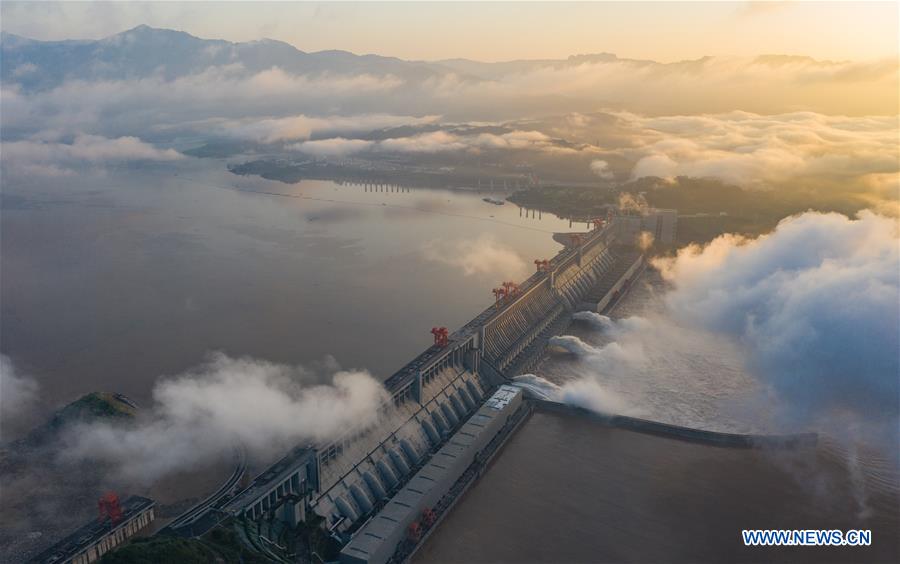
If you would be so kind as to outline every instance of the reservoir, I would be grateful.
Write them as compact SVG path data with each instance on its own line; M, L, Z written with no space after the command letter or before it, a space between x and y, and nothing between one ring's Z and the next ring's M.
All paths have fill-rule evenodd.
M293 365L337 362L341 367L367 370L383 380L432 342L432 326L458 327L495 300L490 290L505 280L522 280L534 271L533 259L552 256L562 247L551 239L553 231L570 230L570 223L549 214L528 213L511 204L495 205L482 201L483 193L305 181L289 184L229 173L224 161L191 158L174 163L4 185L2 196L2 353L12 358L17 369L39 381L45 411L93 390L113 390L148 404L153 383L163 375L176 375L202 363L211 350Z

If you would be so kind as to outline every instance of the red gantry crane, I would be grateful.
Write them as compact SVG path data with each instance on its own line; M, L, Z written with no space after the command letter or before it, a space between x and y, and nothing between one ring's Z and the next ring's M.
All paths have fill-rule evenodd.
M432 327L431 332L434 337L434 345L442 347L446 347L449 343L449 333L447 327Z
M117 523L122 520L124 516L120 504L117 494L113 492L108 492L100 497L98 502L99 520L101 523L108 517L112 523Z
M495 297L495 305L499 305L505 299L518 293L519 289L518 285L515 283L510 281L502 282L501 287L492 289L492 291Z
M501 284L506 291L506 298L517 294L519 290L518 285L514 282L506 281Z
M421 525L426 529L428 529L433 526L437 519L436 513L430 508L426 508L423 512L420 521Z

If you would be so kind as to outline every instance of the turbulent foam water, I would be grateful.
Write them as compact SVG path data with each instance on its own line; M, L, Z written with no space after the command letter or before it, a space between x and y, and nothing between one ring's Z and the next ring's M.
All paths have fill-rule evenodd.
M564 349L573 354L583 356L595 355L600 352L598 349L586 343L576 336L568 335L550 337L548 344L551 346L556 346Z
M558 402L562 402L561 388L560 386L541 377L533 374L525 374L513 378L512 384L523 389L528 396L537 399Z
M592 312L578 312L570 334L552 337L549 358L541 365L538 375L542 382L526 375L524 384L556 400L586 407L602 404L605 410L616 408L623 414L638 415L663 422L724 432L788 432L774 419L771 401L765 391L744 369L740 352L735 344L716 335L679 326L664 315L659 289L662 282L651 273L643 284L637 284L616 310L614 318ZM567 353L560 357L559 348Z
M610 317L591 311L580 311L573 314L572 319L578 321L583 321L600 330L610 330L614 328L614 324Z
M618 395L605 388L595 381L587 379L574 379L561 385L556 384L534 374L526 374L513 378L512 384L522 388L527 395L536 399L551 401L588 409L595 412L608 415L628 415L635 416L642 415L641 411L630 404Z

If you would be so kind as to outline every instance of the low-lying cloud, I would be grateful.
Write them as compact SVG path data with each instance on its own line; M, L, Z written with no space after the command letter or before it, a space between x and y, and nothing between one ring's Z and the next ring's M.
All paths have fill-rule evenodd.
M113 139L92 135L78 135L70 143L56 140L26 140L3 143L2 165L5 170L12 173L52 176L73 174L77 170L88 166L137 161L170 161L185 158L182 154L172 149L160 149L135 137L121 137Z
M840 115L895 114L898 68L896 59L865 61L822 61L800 56L765 55L751 58L733 57L707 57L670 63L623 59L611 54L574 56L564 61L533 62L528 65L483 65L474 69L460 61L460 69L489 80L475 83L456 77L445 77L435 83L434 90L444 97L458 100L455 105L462 105L469 100L500 106L495 112L518 112L538 115L556 111L596 111L601 106L657 115L715 113L740 109L765 114L783 113L801 108L823 113Z
M522 280L528 273L528 268L524 260L516 251L500 242L493 235L483 234L477 238L460 240L450 243L432 240L421 248L426 259L460 268L467 276L476 275L490 276L499 279Z
M47 91L26 93L15 85L4 85L0 91L4 108L2 124L11 133L26 133L47 130L56 130L71 134L86 133L109 136L144 134L148 130L159 130L211 119L240 120L251 116L267 122L262 126L252 126L242 129L240 121L223 123L238 135L244 133L264 139L291 136L299 128L300 134L308 126L302 118L291 118L300 111L325 115L340 101L352 106L358 114L391 113L370 102L403 84L397 77L360 74L320 74L315 76L292 74L277 67L248 75L242 66L211 67L197 73L169 80L157 75L131 79L89 81L73 79ZM364 107L355 105L368 100Z
M307 141L290 145L290 149L316 156L345 156L366 152L377 152L421 154L432 154L457 151L461 152L478 153L491 150L523 150L562 154L577 154L595 149L588 146L583 146L575 148L562 145L558 139L554 139L541 132L533 130L516 130L501 134L486 133L464 134L439 130L431 132L395 137L377 141L339 137Z
M322 441L337 437L353 428L361 428L374 424L388 395L381 384L366 372L340 370L333 365L320 375L302 366L288 366L250 358L233 358L217 352L203 366L179 376L162 379L153 390L154 403L147 413L141 413L133 425L102 422L80 426L70 431L65 440L69 443L62 456L69 459L92 459L113 465L125 480L146 484L172 473L186 470L217 460L240 444L253 454L269 456L302 441Z
M612 180L614 176L613 172L609 169L609 165L605 160L595 159L590 164L590 169L593 174L604 180Z
M808 213L783 220L772 233L750 240L730 235L719 237L705 247L692 246L681 250L676 257L655 262L674 287L665 300L673 314L682 322L734 338L743 345L750 371L789 405L782 415L801 424L826 426L833 430L853 420L891 444L896 438L900 396L900 327L900 241L897 221L864 210L854 220L839 214Z
M632 171L632 177L656 176L669 179L677 176L716 177L731 183L747 186L771 184L793 176L809 176L824 175L847 178L875 174L897 174L900 170L896 153L897 119L890 117L847 118L805 112L770 116L763 116L741 112L719 115L651 117L623 115L644 145L635 151L637 159Z
M553 120L545 119L533 125L551 135L590 146L595 155L589 167L593 174L614 173L621 178L637 179L650 176L671 179L679 176L713 177L747 188L789 188L791 179L810 179L815 184L844 185L846 189L875 189L896 199L900 166L896 151L898 124L895 115L852 117L827 115L808 111L765 115L741 111L714 114L653 116L630 112L610 111L587 115L573 114Z
M348 116L337 115L316 117L316 116L299 115L277 118L230 120L218 123L214 129L219 130L226 136L264 143L307 140L315 134L321 137L328 137L350 132L363 133L382 128L405 126L416 126L433 123L438 120L438 116L427 116L421 117L384 114L363 114ZM348 141L362 142L362 140L353 139Z
M5 355L0 355L0 441L9 438L1 435L7 435L3 431L3 427L15 426L18 418L25 414L36 400L39 387L38 382L26 375L18 373L11 359Z

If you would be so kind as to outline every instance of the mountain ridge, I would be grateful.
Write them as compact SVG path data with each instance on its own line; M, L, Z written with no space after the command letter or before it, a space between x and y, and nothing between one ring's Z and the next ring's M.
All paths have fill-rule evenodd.
M689 72L701 70L716 58L708 56L665 63L649 59L624 58L609 52L573 54L565 58L518 59L506 61L487 62L463 58L453 58L434 60L410 60L370 53L361 54L339 49L304 51L287 42L268 38L243 42L201 38L184 31L150 26L143 24L100 39L37 40L5 31L0 34L0 49L2 53L2 81L19 85L25 92L51 89L70 79L89 80L121 80L160 75L169 81L214 67L238 68L251 75L277 67L290 74L340 74L392 76L414 83L453 76L457 80L477 82L499 80L505 76L545 69L554 70L585 65L616 63L641 68L655 68ZM799 55L763 54L749 60L754 64L780 66L788 64L829 65L838 63Z

